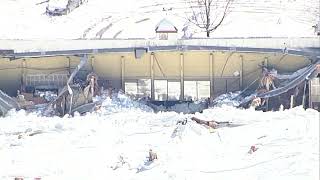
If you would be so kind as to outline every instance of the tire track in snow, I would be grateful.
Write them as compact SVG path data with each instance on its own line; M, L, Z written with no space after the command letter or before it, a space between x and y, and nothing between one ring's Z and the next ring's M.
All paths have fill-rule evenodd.
M101 39L105 32L110 29L113 25L121 21L122 20L130 18L128 17L124 17L126 18L121 18L112 22L106 26L100 29L96 34L95 38L100 39ZM121 33L122 33L123 30L121 30L115 34L114 37L116 37Z
M124 31L122 30L118 31L113 37L113 39L116 39L118 35L119 35Z
M99 24L111 18L113 16L109 16L105 18L103 18L99 21L95 23L89 27L85 30L82 36L83 39L85 39L90 31L93 29Z
M145 18L140 20L139 20L135 22L136 24L146 21L150 20L150 18Z
M113 26L113 23L111 23L101 29L96 33L96 38L101 39L104 33Z
M138 23L144 22L150 20L150 18L145 18L140 20L139 20L134 23L136 24L140 24ZM115 34L113 37L113 39L115 39L125 30L121 29L123 30L120 30L116 33Z

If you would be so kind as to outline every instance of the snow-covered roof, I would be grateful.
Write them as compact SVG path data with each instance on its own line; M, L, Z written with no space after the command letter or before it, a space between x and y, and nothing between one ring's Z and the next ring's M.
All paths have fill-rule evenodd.
M284 49L284 42L289 50L295 49L298 50L304 47L315 48L319 48L319 37L304 37L302 38L224 38L214 38L210 39L206 38L200 39L187 39L169 40L165 41L154 39L150 40L146 39L116 39L94 40L69 40L65 39L47 40L0 40L0 50L3 49L14 50L15 53L38 52L53 51L76 50L96 49L133 48L137 47L160 46L175 46L179 44L183 46L206 47L231 47L227 50L234 49L239 50L239 48L248 48L252 50L252 48L261 48Z
M177 33L178 31L178 30L170 21L165 18L161 20L156 26L155 30L157 33L162 32L172 32Z

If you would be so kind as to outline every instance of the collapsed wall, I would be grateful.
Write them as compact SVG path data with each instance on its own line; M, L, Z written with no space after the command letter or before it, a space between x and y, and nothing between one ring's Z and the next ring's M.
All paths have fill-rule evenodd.
M233 51L229 52L221 51L193 51L161 51L146 53L139 59L135 58L135 54L127 52L121 53L101 53L93 54L88 56L88 64L80 71L78 75L84 77L89 73L93 72L97 74L99 78L99 84L106 89L108 88L121 89L130 95L140 98L146 96L153 100L197 100L216 97L227 92L239 91L247 87L261 76L261 68L262 64L269 66L274 67L282 72L292 72L305 66L311 62L308 59L302 56L284 54L280 53L241 52ZM1 70L0 71L0 85L3 90L11 95L15 95L18 89L31 87L50 86L53 88L62 88L65 84L68 76L80 61L80 57L75 55L68 55L66 56L40 57L28 57L16 59L11 61L8 59L0 59ZM257 81L251 88L253 89L258 85Z
M6 114L9 110L14 109L19 109L19 104L13 99L5 93L4 92L0 90L0 115L2 115Z
M263 39L235 39L231 41L242 46L238 47L216 46L216 42L211 39L195 41L196 40L172 42L158 42L152 46L150 41L135 42L144 46L129 44L127 48L123 44L114 48L61 50L49 51L25 51L20 48L15 51L4 53L0 56L0 88L15 97L17 90L26 91L33 93L38 90L49 90L60 91L65 85L68 77L80 62L81 57L88 56L88 62L79 72L75 80L81 83L89 73L93 72L99 77L98 83L103 89L122 90L128 95L136 99L143 98L153 101L195 101L212 99L228 92L240 91L244 89L255 90L261 77L263 67L274 68L281 73L292 73L312 63L319 55L316 44L305 41L310 44L312 48L294 50L287 47L280 49L269 48L270 44L266 44L264 49L261 41L271 42ZM103 41L98 43L107 42L107 46L111 45L109 41ZM304 45L295 43L290 41L291 45ZM246 40L249 47L244 47ZM120 44L128 41L119 41ZM225 41L221 39L218 44ZM68 41L63 43L73 43Z

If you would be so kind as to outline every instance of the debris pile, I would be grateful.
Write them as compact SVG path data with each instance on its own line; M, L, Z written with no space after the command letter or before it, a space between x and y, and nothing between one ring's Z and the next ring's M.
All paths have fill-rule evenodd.
M213 100L209 98L199 102L179 101L153 101L149 98L143 98L138 101L152 108L155 112L162 111L171 111L187 113L192 113L201 112L209 107L225 104L231 105L237 107L251 107L257 110L269 111L270 110L278 110L282 107L288 109L301 104L305 107L309 104L310 90L311 89L309 79L320 75L320 61L316 62L291 74L280 74L274 68L266 67L262 67L262 76L258 84L258 88L253 92L247 93L248 87L240 92L230 93L224 94ZM107 89L103 91L98 82L98 75L92 72L88 74L84 80L79 79L76 75L88 60L86 56L79 58L81 59L79 64L70 75L64 87L57 87L49 85L36 85L33 87L22 84L21 89L17 91L17 96L13 98L7 95L0 90L0 115L4 115L11 109L22 109L39 111L39 104L46 107L42 110L42 115L47 116L63 116L67 114L72 115L76 112L80 114L99 110L103 99L95 97L104 95L112 97L112 89ZM214 128L219 125L214 121L207 122L197 119L191 119L199 123Z
M282 106L285 110L299 105L303 105L304 107L308 107L309 101L308 97L311 89L312 89L310 81L314 78L319 78L320 70L320 60L316 61L318 62L313 63L308 66L298 70L290 74L279 74L277 70L273 68L269 67L262 67L262 76L256 80L241 92L233 93L228 93L220 96L213 100L211 106L215 106L225 104L237 107L242 107L246 108L251 107L257 110L269 111L271 110L278 111ZM249 87L254 84L260 79L258 87L255 91L251 91Z
M155 160L156 159L158 159L157 154L158 153L153 152L151 148L149 151L149 155L148 160L151 162Z

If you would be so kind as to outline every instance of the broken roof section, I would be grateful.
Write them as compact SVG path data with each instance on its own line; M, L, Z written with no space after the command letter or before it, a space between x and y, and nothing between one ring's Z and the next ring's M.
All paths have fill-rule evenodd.
M178 30L170 21L165 18L163 19L157 24L155 29L156 33L177 33L178 31Z

